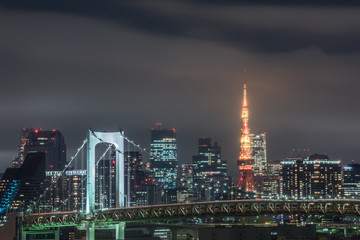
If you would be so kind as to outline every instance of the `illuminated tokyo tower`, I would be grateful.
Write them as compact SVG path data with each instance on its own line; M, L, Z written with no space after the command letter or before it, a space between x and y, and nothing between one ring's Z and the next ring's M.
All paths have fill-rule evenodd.
M239 176L237 186L248 191L255 191L254 184L253 169L252 171L253 160L251 154L251 147L250 130L248 124L248 120L249 116L247 100L246 89L247 89L245 80L244 87L242 112L241 116L242 120L242 133L240 141L241 146L240 155L237 164L239 168Z

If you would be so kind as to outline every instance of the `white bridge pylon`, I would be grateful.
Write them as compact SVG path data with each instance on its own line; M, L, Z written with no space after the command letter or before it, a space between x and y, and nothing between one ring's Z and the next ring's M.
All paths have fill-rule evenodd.
M95 210L95 193L96 177L95 173L96 167L95 151L96 145L100 143L104 143L113 144L116 149L116 172L115 177L116 181L116 208L123 207L125 206L125 199L124 176L124 141L123 132L95 132L90 129L88 130L87 159L87 183L86 206L86 213L89 214Z

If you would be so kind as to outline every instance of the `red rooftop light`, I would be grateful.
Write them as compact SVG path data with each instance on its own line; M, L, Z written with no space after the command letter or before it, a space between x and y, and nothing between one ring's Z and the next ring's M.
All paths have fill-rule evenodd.
M36 134L40 131L37 129L34 130L35 134Z

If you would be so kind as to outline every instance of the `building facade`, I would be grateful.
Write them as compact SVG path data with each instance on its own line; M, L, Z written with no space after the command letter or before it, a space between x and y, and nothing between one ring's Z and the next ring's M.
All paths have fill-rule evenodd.
M179 188L188 189L192 190L194 187L194 169L196 165L194 164L181 164L181 165L178 171L179 175L179 180L180 178L179 184Z
M251 152L252 158L254 162L253 167L253 172L254 176L261 176L266 175L267 169L267 164L266 143L266 134L264 133L262 134L250 134L251 144Z
M149 180L142 168L142 154L138 151L126 151L124 157L124 161L125 168L124 166L125 184L125 191L127 195L128 206L132 206L136 204L136 191L140 188L136 188L136 186L139 186L143 184Z
M161 125L158 124L159 129L151 129L151 147L150 152L151 172L155 180L156 185L166 190L172 189L176 189L177 185L177 175L178 161L177 150L176 133L175 129L170 130L164 129L160 129ZM169 198L165 199L164 198L164 202L170 203L174 201L174 198L169 196Z
M211 139L203 137L198 139L198 154L193 157L193 177L194 193L197 198L204 201L217 200L226 199L228 194L229 188L229 179L227 175L227 162L221 158L221 148L216 142L212 145Z
M44 183L44 188L49 190L44 192L44 201L43 208L48 211L84 211L86 202L86 169L80 169L76 170L69 170L64 172L60 171L46 171L46 177ZM100 202L97 202L98 207Z
M339 198L343 196L342 181L342 169L340 161L331 161L328 156L323 154L313 154L304 160L301 158L291 158L286 161L282 161L281 176L282 188L281 195L288 197L300 199L305 198Z
M61 171L64 169L66 162L66 148L65 141L63 135L59 131L55 130L50 131L46 131L35 129L28 134L25 140L26 142L24 148L24 154L25 156L30 153L41 152L46 152L46 171Z
M10 210L15 211L19 210L20 208L25 209L30 204L38 200L40 195L44 190L45 168L46 152L38 152L34 153L28 153L22 165L18 168L7 168L0 182L0 214L1 218L5 216L6 212Z
M347 198L359 198L360 194L360 164L358 163L353 163L346 165L344 168L343 177L344 175L344 196Z
M25 158L25 149L24 149L28 138L27 138L29 133L30 133L35 130L31 128L22 128L20 131L20 140L18 148L18 156L14 157L12 163L12 167L14 168L18 168L22 165Z
M116 172L116 159L113 151L108 158L100 160L98 165L96 167L96 182L95 201L99 208L110 208L115 207L116 201L115 202L116 190L116 180L115 176Z

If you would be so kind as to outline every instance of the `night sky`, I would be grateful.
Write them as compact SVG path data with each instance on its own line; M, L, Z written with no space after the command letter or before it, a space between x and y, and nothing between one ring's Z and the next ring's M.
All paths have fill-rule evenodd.
M342 159L344 163L359 160L360 152L360 93L360 4L355 1L277 1L270 4L269 1L133 1L32 1L0 0L0 100L1 123L0 128L0 173L11 164L11 157L17 154L20 128L29 127L48 129L58 129L64 134L69 153L73 153L85 137L87 128L91 127L96 130L117 130L120 126L130 138L147 147L150 143L150 129L158 122L171 129L177 128L179 163L190 162L197 149L197 137L209 136L222 146L223 158L228 160L229 172L235 177L241 127L240 115L243 83L247 79L250 116L250 128L253 133L267 132L268 160L283 159L292 155L292 149L311 149L312 153L327 153L332 160Z

